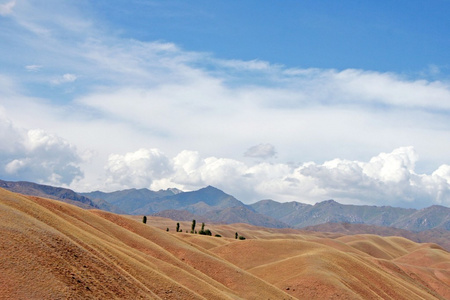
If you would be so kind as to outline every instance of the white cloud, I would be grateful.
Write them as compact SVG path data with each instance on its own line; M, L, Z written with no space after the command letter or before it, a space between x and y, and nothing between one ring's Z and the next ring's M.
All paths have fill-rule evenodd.
M26 128L41 128L45 131L19 130L3 119L0 144L2 173L17 178L35 178L39 181L71 182L76 189L141 187L164 188L174 186L192 190L211 183L248 202L270 197L279 201L299 200L311 203L329 198L350 202L389 204L448 203L448 186L450 87L449 82L409 79L396 74L353 69L341 70L309 68L292 68L257 60L224 60L209 54L185 51L173 43L140 41L121 38L88 19L68 2L54 1L45 7L28 1L17 1L9 24L16 20L18 29L2 32L8 45L19 45L16 51L34 50L20 56L19 69L31 71L16 75L0 75L0 99L14 125ZM83 88L72 93L70 98L48 83L63 85L74 81L83 83ZM85 153L91 153L91 162L81 162L74 145ZM270 159L272 163L254 163L250 158ZM40 73L41 65L34 65L29 62L38 62L46 67ZM387 149L395 151L370 157ZM71 165L72 174L63 168ZM82 171L85 179L77 181ZM258 144L269 140L272 144Z
M52 80L51 83L55 85L63 84L64 83L68 83L76 81L78 77L74 74L67 73L57 78Z
M38 65L34 64L33 65L29 65L25 66L26 70L30 72L35 72L39 71L42 67L42 65Z
M107 184L110 188L115 186L119 188L131 188L135 187L139 188L148 187L152 184L153 180L162 178L172 172L172 168L168 158L163 153L157 149L140 149L134 152L126 153L125 155L113 154L109 156L108 163L106 167L107 175Z
M271 198L278 201L299 201L309 203L313 203L327 199L333 199L346 203L357 203L361 204L422 207L433 204L450 205L450 166L443 165L430 175L426 174L416 174L414 165L418 158L413 147L401 147L389 153L382 153L372 158L367 162L336 159L319 164L313 162L305 163L299 166L280 164L259 163L253 166L249 166L237 160L211 157L202 159L196 151L183 151L172 160L175 172L154 181L152 187L156 189L171 187L175 186L184 189L195 189L208 185L213 185L221 188L247 203L267 198Z
M276 155L275 147L271 144L267 143L265 144L261 144L254 146L250 147L244 154L244 156L259 158L265 159L273 157Z
M399 183L403 181L408 181L410 176L415 168L415 164L418 159L418 157L412 146L411 147L399 148L390 153L382 153L377 156L372 158L369 163L365 164L363 168L363 173L369 177L380 181L387 182Z
M3 16L9 15L13 13L13 8L14 8L16 4L16 0L15 0L0 4L0 15Z
M3 179L12 180L26 180L58 185L69 185L75 180L81 179L83 174L79 167L81 160L75 147L65 140L53 134L49 134L42 130L27 130L16 128L10 120L0 115L0 175Z

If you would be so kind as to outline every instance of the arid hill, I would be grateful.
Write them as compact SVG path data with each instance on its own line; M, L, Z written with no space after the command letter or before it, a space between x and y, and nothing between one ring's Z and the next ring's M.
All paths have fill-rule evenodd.
M242 224L205 226L220 237L185 233L190 227L190 222L179 222L184 232L175 232L175 221L149 216L147 224L142 224L142 217L123 216L98 210L87 210L58 201L31 196L24 196L0 189L0 299L380 299L450 299L450 254L436 244L419 244L400 237L382 237L374 235L350 235L307 232L291 229L270 229ZM234 239L236 231L247 240Z
M443 229L434 229L418 232L414 232L402 229L363 224L337 223L327 223L318 225L302 228L304 230L321 232L338 233L345 235L364 234L373 234L383 236L401 236L416 242L423 243L434 243L438 244L448 251L450 251L450 231Z

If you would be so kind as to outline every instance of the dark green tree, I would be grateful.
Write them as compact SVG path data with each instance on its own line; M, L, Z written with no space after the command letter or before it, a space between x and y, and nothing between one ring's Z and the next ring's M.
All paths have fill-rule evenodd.
M235 239L238 239L238 233L236 231L235 235Z
M180 232L180 223L177 223L176 230L176 232Z
M191 232L192 233L196 232L195 231L196 221L195 219L192 221Z
M143 223L146 224L147 222L147 218L144 214L143 219Z
M202 222L201 231L200 229L199 234L204 235L205 235L205 229L204 231L205 224L206 223Z

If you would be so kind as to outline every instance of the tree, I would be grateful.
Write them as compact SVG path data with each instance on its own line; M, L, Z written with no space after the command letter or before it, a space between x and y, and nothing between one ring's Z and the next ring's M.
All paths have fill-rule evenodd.
M180 232L180 223L177 223L176 230L176 232Z
M203 235L207 235L212 236L212 232L208 229L205 230L204 227L205 229L205 224L203 221L201 229L199 232L199 234Z
M143 219L143 223L146 224L147 222L147 218L144 214Z
M196 221L195 219L192 221L191 232L192 233L196 232L195 231Z
M204 235L206 234L204 229L205 225L204 221L203 223L202 221L202 226L200 232L199 230L199 234Z
M235 239L238 239L238 233L236 231L235 235Z
M169 228L167 226L166 231L169 232Z

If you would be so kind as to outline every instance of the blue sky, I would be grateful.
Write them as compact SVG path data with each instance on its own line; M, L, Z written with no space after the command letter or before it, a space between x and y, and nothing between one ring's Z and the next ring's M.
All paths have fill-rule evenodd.
M450 55L447 50L450 42L446 35L450 26L448 15L450 5L448 1L287 1L280 2L270 1L163 1L159 2L145 1L97 1L97 13L104 23L109 27L120 32L123 37L149 41L158 40L173 42L187 50L212 53L220 58L250 60L257 59L285 65L306 68L330 68L343 69L352 68L386 72L398 72L413 76L427 70L429 66L441 67L448 76Z
M174 187L189 191L211 184L247 203L269 198L279 201L298 201L311 203L332 198L344 203L421 207L436 204L450 205L450 138L449 1L122 1L64 1L0 0L0 178L8 180L26 180L69 187L79 191L124 189L145 187L155 189Z

